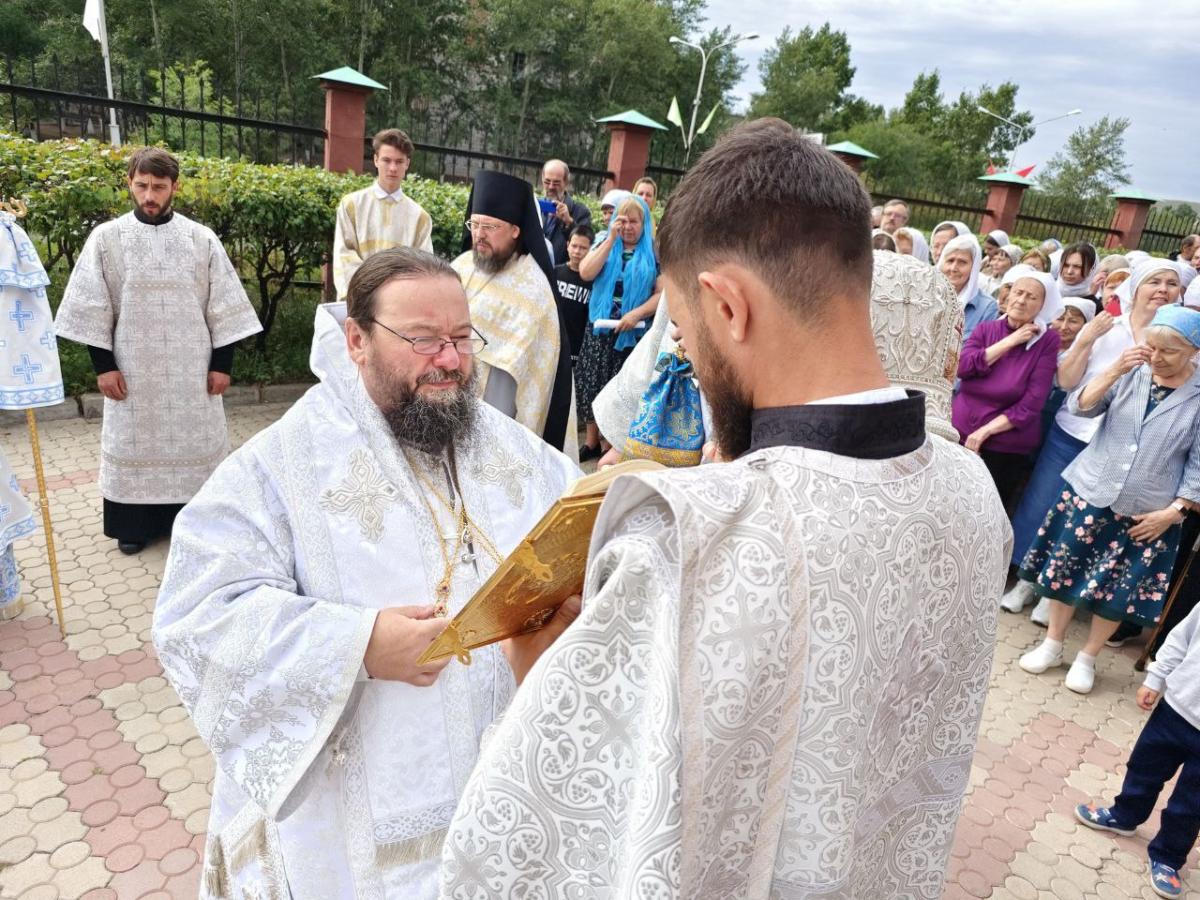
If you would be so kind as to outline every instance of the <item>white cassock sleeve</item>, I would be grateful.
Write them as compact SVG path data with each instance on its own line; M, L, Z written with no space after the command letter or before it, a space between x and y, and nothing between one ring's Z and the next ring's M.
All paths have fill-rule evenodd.
M211 230L203 228L208 245L208 292L205 301L204 313L213 348L222 347L262 331L262 325L246 293L239 276L218 237Z
M442 897L459 899L504 897L671 896L679 886L680 716L678 697L679 594L674 522L665 501L656 498L618 520L590 565L582 613L530 672L511 705L486 742L451 825L443 850Z
M106 229L117 226L105 223L92 230L71 273L55 318L55 333L59 337L112 351L116 319L112 291L105 275L119 279L120 272L107 273L103 239Z
M221 465L199 493L178 516L154 619L153 640L162 665L223 772L271 818L285 816L288 798L324 746L349 701L375 621L376 610L306 596L299 585L289 510L279 499L263 459L282 458L282 452L269 441L248 445Z

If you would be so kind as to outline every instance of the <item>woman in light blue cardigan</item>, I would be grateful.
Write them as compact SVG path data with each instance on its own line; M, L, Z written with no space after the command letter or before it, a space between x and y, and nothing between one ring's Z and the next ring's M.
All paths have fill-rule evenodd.
M1032 583L1037 594L1052 600L1047 640L1020 658L1019 667L1035 675L1063 664L1062 641L1076 607L1088 608L1093 614L1088 640L1068 672L1065 686L1079 693L1089 693L1094 683L1094 659L1121 621L1152 627L1161 617L1183 520L1190 509L1200 509L1200 443L1195 440L1200 413L1200 377L1193 359L1200 347L1200 312L1176 306L1164 306L1156 314L1143 343L1127 349L1114 364L1069 397L1070 412L1083 416L1106 416L1095 438L1062 474L1068 488L1049 511L1021 565L1018 577Z

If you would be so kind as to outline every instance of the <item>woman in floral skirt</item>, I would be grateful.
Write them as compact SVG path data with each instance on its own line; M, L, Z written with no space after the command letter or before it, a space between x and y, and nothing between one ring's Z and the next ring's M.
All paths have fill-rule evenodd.
M1121 620L1151 626L1160 619L1179 542L1180 526L1188 510L1200 508L1200 445L1195 438L1200 415L1200 376L1192 359L1200 348L1200 312L1177 306L1164 306L1157 312L1141 343L1125 350L1116 362L1068 398L1071 413L1083 416L1106 415L1097 436L1062 474L1067 486L1048 513L1020 567L1019 578L1032 583L1036 593L1052 601L1047 640L1020 658L1019 667L1035 675L1063 664L1063 638L1077 606L1093 613L1088 639L1067 674L1066 687L1085 694L1093 688L1095 659Z

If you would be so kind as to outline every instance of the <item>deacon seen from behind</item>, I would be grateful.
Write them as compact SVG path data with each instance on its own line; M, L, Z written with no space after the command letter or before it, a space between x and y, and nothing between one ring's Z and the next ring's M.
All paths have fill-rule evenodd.
M731 130L685 174L662 218L658 244L670 307L711 408L714 437L725 462L619 478L605 499L593 534L581 613L561 636L539 632L511 643L514 674L523 684L481 751L444 845L441 897L909 898L938 896L971 766L989 675L1011 531L984 463L926 429L925 396L890 385L875 344L870 305L873 265L868 196L850 169L781 120L767 119Z
M203 897L288 897L301 900L353 897L426 900L437 895L438 860L446 828L472 770L484 730L507 705L516 684L498 645L473 651L471 665L417 664L417 658L581 472L548 443L475 397L476 360L490 338L473 326L462 284L448 264L422 250L385 250L367 259L350 280L347 303L319 307L311 358L318 383L280 419L232 454L179 516L155 613L153 637L161 663L217 763L202 880ZM543 630L549 640L579 607L575 600Z
M87 345L104 403L99 474L104 535L116 539L121 553L136 554L153 540L170 535L174 518L230 451L222 398L229 385L236 342L263 330L236 271L217 236L210 229L172 209L179 182L179 162L163 149L151 147L137 150L129 157L127 184L135 209L96 227L88 237L66 287L54 322L57 336Z

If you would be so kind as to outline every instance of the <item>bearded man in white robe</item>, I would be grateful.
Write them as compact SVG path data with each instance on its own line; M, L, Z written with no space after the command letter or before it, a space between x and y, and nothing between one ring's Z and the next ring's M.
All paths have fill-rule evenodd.
M222 396L229 385L236 342L263 329L224 247L210 229L171 209L179 178L178 160L158 147L136 150L128 164L128 187L136 205L133 211L96 227L89 236L65 290L54 326L58 336L87 345L104 401L99 484L103 500L103 530L126 555L138 552L150 541L170 534L175 516L229 452Z
M456 614L578 474L577 467L525 428L476 400L473 362L485 339L472 327L462 286L448 264L423 251L400 247L371 256L351 278L346 309L337 304L318 310L312 365L320 380L285 416L231 455L178 518L154 619L154 642L163 665L218 764L203 877L204 897L376 898L426 900L436 895L437 858L447 825L475 761L481 734L507 704L514 686L512 671L495 646L474 653L471 667L414 662L444 626L443 616Z
M443 850L442 897L938 898L970 769L995 644L995 603L1003 586L1011 532L985 466L961 448L928 432L923 394L889 385L871 326L870 201L850 169L776 119L733 130L691 168L673 195L659 230L659 252L674 317L711 407L714 436L724 462L617 480L607 495L592 540L581 614L557 641L538 634L514 641L511 660L523 685L487 740ZM942 373L950 350L941 333L926 359Z
M479 389L486 402L515 419L575 460L578 455L570 348L548 244L542 233L541 219L530 184L505 173L486 169L476 175L468 201L464 251L452 264L460 276L467 294L472 320L491 337L480 357Z

